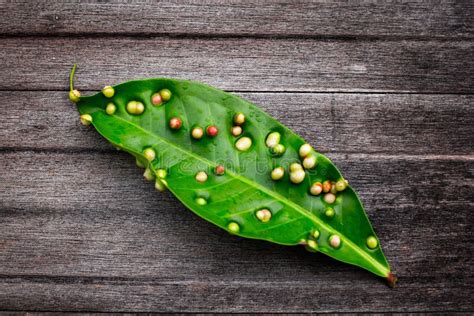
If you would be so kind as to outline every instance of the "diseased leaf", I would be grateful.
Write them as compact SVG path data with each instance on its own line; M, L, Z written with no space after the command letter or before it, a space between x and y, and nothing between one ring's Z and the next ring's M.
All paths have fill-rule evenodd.
M106 88L101 93L83 98L72 86L73 69L71 76L70 100L76 102L84 124L92 124L98 132L114 145L136 157L138 165L146 168L144 176L149 180L155 180L155 187L160 190L167 188L187 207L201 217L233 234L248 238L260 239L284 245L304 245L308 250L322 252L338 260L359 266L385 278L393 285L396 279L391 272L375 234L358 197L329 159L316 151L300 137L251 103L229 93L195 82L167 79L153 79L132 81Z

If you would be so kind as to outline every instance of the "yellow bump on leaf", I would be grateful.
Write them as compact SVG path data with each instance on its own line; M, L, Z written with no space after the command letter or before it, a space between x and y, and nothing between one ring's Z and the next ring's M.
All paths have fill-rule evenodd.
M203 171L199 171L195 176L196 181L201 182L199 183L203 183L207 181L208 177L207 173Z
M79 90L71 90L69 93L69 98L71 102L76 103L80 100L80 98L81 94L80 94Z
M114 103L108 103L106 107L106 110L105 110L108 115L113 115L116 111L116 107Z
M143 175L146 180L150 181L155 179L155 176L153 172L148 168L147 167Z
M143 113L145 108L143 103L138 101L130 101L129 103L128 101L126 108L128 113L136 115L142 114Z
M286 150L285 146L282 144L276 144L276 145L270 148L270 152L274 155L276 156L280 156L284 154Z
M322 193L323 187L321 183L320 182L316 182L312 184L310 188L310 194L317 196L318 195Z
M202 206L207 204L207 200L202 197L197 197L195 201L197 204Z
M336 199L336 195L332 193L328 193L324 195L324 201L329 204L333 204L334 203Z
M290 172L298 171L299 170L303 170L303 168L301 164L297 163L292 163L290 166Z
M295 184L299 184L299 183L303 182L303 181L305 177L305 172L302 170L297 170L290 173L290 181Z
M203 137L204 133L204 132L203 128L199 127L195 127L194 129L193 127L191 134L194 139L201 139Z
M299 154L301 158L305 158L312 150L312 147L308 144L304 144L300 147L299 152Z
M311 239L307 241L307 247L311 249L316 250L318 245L317 246L317 242L313 240L312 241Z
M235 234L239 233L240 229L239 223L238 225L236 222L232 222L227 225L228 230L232 233Z
M238 126L233 126L231 130L231 134L236 137L242 134L243 130L242 131L242 127Z
M81 125L82 123L85 126L87 126L91 124L93 120L91 116L92 115L86 114L84 114L80 116Z
M314 233L313 231L312 235L314 239L318 239L320 235L320 234L319 230L314 230Z
M140 168L146 168L146 164L145 166L137 157L136 161L136 165Z
M165 191L166 189L166 182L163 181L165 180L156 179L155 184L155 189L161 192Z
M330 218L334 217L335 213L334 209L332 208L327 208L325 212L325 215L329 218Z
M257 219L264 223L269 222L272 216L272 215L271 211L267 209L261 209L256 212L256 215Z
M242 137L236 141L235 146L239 151L246 151L250 148L252 144L252 140L248 137Z
M278 144L280 142L281 138L281 137L280 133L276 132L273 132L269 134L268 135L265 142L267 147L271 148Z
M234 124L238 126L244 124L245 122L245 115L241 112L237 113L236 113L233 118Z
M335 187L337 191L342 191L346 189L347 185L347 181L343 179L341 179L336 182Z
M374 236L371 236L367 238L366 243L367 247L371 249L375 249L378 245L378 241L377 240Z
M136 113L134 114L139 114L143 113L145 108L143 103L137 101L136 106Z
M143 151L143 153L144 157L150 162L154 160L156 157L156 153L152 148L148 148Z
M170 90L168 89L162 89L159 93L163 101L165 102L171 99L172 94Z
M274 169L273 169L271 173L271 178L276 181L282 179L285 173L285 171L283 167L278 167Z
M158 169L156 172L156 176L159 178L163 179L166 178L167 174L167 171L164 169Z
M102 89L102 93L103 93L105 97L109 98L113 97L114 93L114 88L110 86L106 86Z
M316 157L312 155L309 155L305 157L303 161L303 165L305 169L313 169L316 165Z

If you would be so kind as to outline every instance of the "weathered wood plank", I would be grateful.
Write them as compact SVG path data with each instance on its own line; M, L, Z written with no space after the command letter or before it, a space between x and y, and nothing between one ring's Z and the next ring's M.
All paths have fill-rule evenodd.
M474 112L472 95L409 95L385 94L378 95L366 94L310 94L240 93L239 95L261 106L270 114L300 134L322 152L355 152L370 153L467 155L473 153ZM67 92L5 92L0 92L0 102L6 106L0 107L0 122L1 130L0 147L6 149L22 149L28 148L66 150L108 150L113 148L91 128L85 128L79 124L77 112L74 105L67 100Z
M4 210L17 209L95 209L111 209L126 211L134 208L153 209L160 208L161 198L156 199L156 204L150 204L150 195L153 191L153 185L144 193L142 187L134 189L130 179L141 179L141 170L136 167L132 157L123 152L109 153L39 153L27 151L21 152L2 153L1 167L4 171L1 176L3 189L1 193L3 197L1 206ZM457 207L461 205L471 205L472 192L468 191L474 184L469 182L472 177L473 157L458 159L454 158L382 155L370 154L329 154L351 183L360 191L369 213L381 208L390 209L421 207L428 209L437 209L442 206ZM454 220L463 215L463 209L450 215ZM125 201L121 197L125 191L128 197ZM165 195L168 202L171 196ZM425 172L414 172L422 169Z
M274 1L270 2L228 1L217 0L209 1L162 1L158 3L141 1L122 2L84 1L52 2L43 0L32 3L26 0L19 1L3 1L0 11L0 32L7 34L27 33L32 34L63 34L104 33L113 34L122 33L159 34L224 35L321 36L385 36L472 37L474 32L474 4L470 1L410 2L385 4L368 2L347 3L312 1Z
M319 255L310 254L297 247L285 247L231 236L189 212L167 193L161 195L154 191L152 184L143 182L140 173L125 153L63 154L24 152L1 153L0 198L0 216L2 223L0 234L0 307L7 309L114 311L242 311L248 312L343 311L468 311L472 309L472 283L474 279L472 224L467 220L473 210L473 195L474 161L374 155L330 155L359 191L393 268L400 274L400 285L391 291L369 273Z
M68 86L67 77L73 62L79 62L79 68L77 86L83 90L98 90L106 84L114 84L131 79L162 76L198 80L223 89L237 91L339 91L451 93L472 93L474 85L474 57L473 52L474 41L359 41L292 39L283 40L232 38L209 39L143 38L124 37L120 38L65 38L61 37L47 38L22 37L1 39L0 44L0 59L4 61L0 70L0 90L65 90Z
M388 289L381 285L369 288L363 278L348 281L343 275L331 274L330 278L325 276L323 282L313 276L305 282L275 282L270 279L240 282L199 281L168 282L152 281L148 282L116 281L75 280L66 283L61 277L54 282L46 282L17 279L0 281L0 304L14 310L32 309L37 311L44 310L135 312L149 312L153 311L168 312L255 312L275 313L280 312L292 313L297 312L339 312L354 313L358 311L365 313L386 311L395 312L433 312L472 311L471 307L466 304L473 303L468 291L459 291L459 306L447 301L445 295L457 290L450 285L440 290L429 285L419 286L423 282L428 285L432 280L428 278L415 281L407 280L405 291ZM426 305L427 300L434 303L430 306Z

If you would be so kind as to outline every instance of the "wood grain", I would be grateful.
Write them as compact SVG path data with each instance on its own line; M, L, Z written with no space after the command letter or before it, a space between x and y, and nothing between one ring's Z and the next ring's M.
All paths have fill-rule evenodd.
M452 40L446 41L360 41L293 39L282 40L237 38L211 39L142 38L126 37L121 38L109 37L103 38L21 37L0 40L0 59L4 61L0 71L0 90L68 90L68 75L74 61L79 64L77 87L82 90L98 90L107 84L115 84L132 79L155 77L171 77L201 81L223 89L235 91L265 91L286 92L290 91L396 92L449 93L472 93L474 85L474 67L473 42Z
M259 105L266 111L309 141L321 152L346 152L399 154L468 155L473 154L474 112L472 95L408 95L386 94L356 94L240 93L238 95ZM91 128L85 128L79 124L78 115L74 105L67 100L67 92L5 92L0 92L0 103L16 105L0 107L0 126L2 134L0 141L0 148L7 149L76 150L111 150L112 146L105 141Z
M463 37L472 38L474 31L474 4L470 1L440 1L391 3L387 5L374 2L278 1L267 2L231 1L214 0L210 1L126 1L75 1L61 2L20 0L22 1L4 1L0 7L0 32L5 34L93 34L98 33L115 35L120 33L135 34L174 34L226 36L257 36L261 35L280 36L359 36L444 37Z
M16 310L26 309L55 311L59 310L76 311L105 311L109 312L134 311L146 312L150 311L175 312L205 312L238 313L243 310L253 313L290 313L296 310L304 312L340 312L353 313L358 310L365 314L376 311L405 312L409 305L411 311L450 313L457 311L468 315L471 309L464 302L471 303L468 291L460 292L458 299L462 302L458 307L445 300L445 295L454 292L453 287L435 288L431 286L420 286L420 283L430 283L431 277L420 278L417 282L407 281L407 291L390 291L380 284L376 287L368 288L363 277L349 281L343 275L310 279L305 282L293 282L283 283L266 280L239 282L226 281L222 282L185 282L141 281L135 282L126 280L94 281L79 279L66 282L61 278L43 284L40 280L27 280L16 278L0 282L0 304ZM425 304L426 299L433 303L430 307ZM399 305L402 300L406 306ZM331 285L336 280L337 286ZM461 287L467 290L469 286Z
M408 305L411 311L469 311L472 307L472 283L474 279L472 224L466 220L473 211L474 160L437 159L355 154L336 154L330 156L342 169L349 180L359 191L393 268L400 276L399 286L392 291L368 272L337 262L322 255L309 254L298 247L285 247L231 236L189 212L168 193L158 194L151 184L145 182L129 156L124 153L64 154L58 153L13 152L1 154L0 165L5 172L0 175L0 215L2 222L0 233L0 305L5 309L108 311L193 311L230 312L234 311L265 312L319 311L374 312L405 311Z
M261 2L211 0L201 1L52 1L0 0L0 289L0 311L101 312L232 312L236 313L371 312L429 312L470 314L474 312L474 244L472 220L474 209L474 89L474 2L464 0L426 1L383 4L371 2L283 1ZM80 126L74 106L67 101L68 73L73 63L78 62L77 87L85 93L132 79L162 76L196 80L233 92L257 104L312 143L336 163L361 196L388 259L401 281L393 291L370 273L298 247L288 247L231 236L188 211L169 193L158 194L142 177L131 156L115 150L92 129Z

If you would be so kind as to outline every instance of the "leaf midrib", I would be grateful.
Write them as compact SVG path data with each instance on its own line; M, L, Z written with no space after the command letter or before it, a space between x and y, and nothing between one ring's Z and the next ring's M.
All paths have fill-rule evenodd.
M270 190L267 188L242 176L231 171L226 171L227 174L261 191L291 207L304 216L309 218L318 225L325 228L329 232L336 232L344 241L344 242L386 276L390 271L376 260L362 250L348 238L325 223L313 214L297 204L275 192ZM132 126L137 129L159 140L191 157L201 161L212 167L216 167L216 164L191 152L172 143L156 134L144 129L140 126L133 123L117 115L111 116L111 118L123 121L125 123ZM143 153L128 149L133 152L139 155ZM98 110L105 113L103 109ZM106 113L107 117L109 117ZM95 126L94 121L93 124Z

